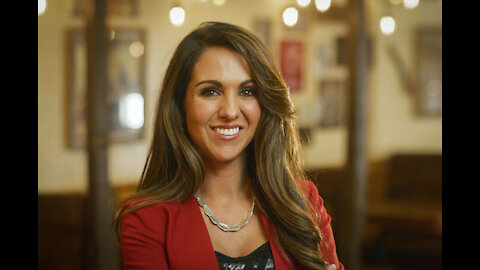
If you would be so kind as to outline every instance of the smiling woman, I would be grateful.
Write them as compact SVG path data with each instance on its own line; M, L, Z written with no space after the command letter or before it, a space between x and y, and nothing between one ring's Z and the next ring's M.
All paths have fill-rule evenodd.
M294 110L287 88L269 52L259 39L246 30L234 25L213 22L202 24L183 39L177 48L167 69L160 93L152 142L137 192L123 202L114 223L119 233L125 269L229 269L233 267L244 269L343 269L343 265L338 261L329 216L314 184L306 180L300 166L298 149L299 145L298 131L295 125Z

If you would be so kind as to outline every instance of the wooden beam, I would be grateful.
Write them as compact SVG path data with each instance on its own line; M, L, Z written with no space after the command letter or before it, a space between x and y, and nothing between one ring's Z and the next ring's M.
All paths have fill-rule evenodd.
M86 23L87 65L87 139L88 161L88 193L86 205L86 230L84 252L84 269L119 269L119 247L110 228L113 212L114 192L108 181L108 159L107 154L109 123L107 99L108 75L107 69L108 45L106 21L107 0L88 0L85 7Z
M343 201L341 215L338 221L339 226L338 237L338 251L340 258L346 269L353 270L357 270L361 269L361 241L365 220L365 201L367 166L367 162L365 146L366 131L367 69L367 43L364 5L363 0L350 0L348 7L348 16L345 17L348 23L350 30L347 40L349 65L349 93L347 97L348 140L347 153L346 175L342 197Z

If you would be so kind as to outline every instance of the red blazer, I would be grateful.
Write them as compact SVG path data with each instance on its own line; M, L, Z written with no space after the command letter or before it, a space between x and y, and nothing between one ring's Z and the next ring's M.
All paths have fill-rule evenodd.
M121 248L124 266L124 270L139 269L145 270L162 269L180 270L193 269L219 269L216 257L202 214L194 197L192 196L183 201L168 203L160 203L145 207L127 215L121 221ZM316 205L320 212L321 223L320 228L324 238L325 242L320 248L324 259L330 264L334 264L337 270L344 268L337 257L333 235L330 224L331 218L327 213L322 200L315 185L309 181L301 180L300 182L306 193ZM279 270L288 269L296 269L281 255L280 251L268 229L269 221L261 211L259 211L271 245L275 269Z

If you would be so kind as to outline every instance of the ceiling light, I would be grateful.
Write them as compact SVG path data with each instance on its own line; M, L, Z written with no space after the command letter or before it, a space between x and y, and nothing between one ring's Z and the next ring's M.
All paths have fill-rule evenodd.
M329 9L331 4L331 0L315 0L316 9L321 12L324 12Z
M298 12L296 8L294 7L288 7L290 8L286 8L283 13L283 18L284 22L287 26L292 27L295 25L296 25L298 18Z
M311 1L312 0L297 0L297 4L302 7L305 7L309 5Z
M419 0L403 0L403 6L408 9L412 9L418 6L419 2Z
M380 28L383 34L388 35L392 34L395 30L395 20L390 16L383 16L380 21Z
M171 23L175 26L180 26L184 23L185 17L185 12L183 8L179 6L174 6L170 11L170 19Z

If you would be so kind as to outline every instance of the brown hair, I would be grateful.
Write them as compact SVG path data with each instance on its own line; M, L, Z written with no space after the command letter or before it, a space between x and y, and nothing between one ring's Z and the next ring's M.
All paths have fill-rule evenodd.
M311 211L311 204L294 179L304 178L298 154L299 138L295 122L294 109L289 95L289 91L269 52L261 41L247 30L230 24L214 22L206 22L186 36L179 44L168 66L161 89L157 107L153 138L137 192L124 201L123 210L118 211L114 224L118 234L122 216L143 207L157 203L184 199L192 195L203 182L204 172L204 164L199 150L190 139L185 125L184 98L194 65L205 48L213 46L222 46L240 53L246 60L257 88L257 97L262 108L262 112L255 136L247 148L247 167L257 205L276 229L280 246L295 262L307 269L325 269L326 263L322 258L319 249L323 241L319 228Z

